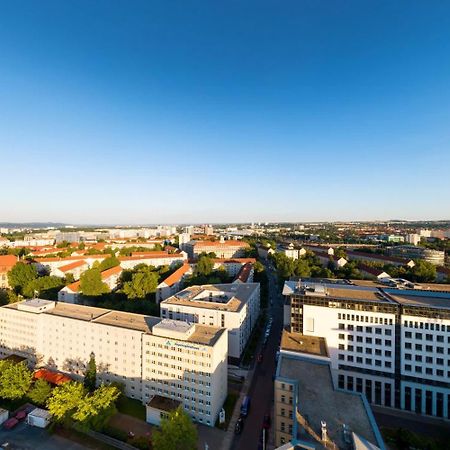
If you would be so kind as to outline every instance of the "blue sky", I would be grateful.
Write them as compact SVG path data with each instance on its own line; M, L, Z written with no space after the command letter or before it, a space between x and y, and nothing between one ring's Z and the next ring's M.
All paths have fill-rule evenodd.
M127 223L261 221L364 220L396 218L417 219L450 219L450 3L442 1L225 1L189 1L133 2L109 1L2 2L0 16L0 161L1 174L0 221L61 221L75 223Z

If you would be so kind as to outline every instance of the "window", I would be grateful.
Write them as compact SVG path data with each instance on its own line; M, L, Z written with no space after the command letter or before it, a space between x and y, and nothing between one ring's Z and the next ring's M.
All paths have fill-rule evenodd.
M365 331L367 332L365 333L372 333L372 327L366 327Z
M345 339L345 335L342 333L339 334L339 339L344 340Z
M408 338L412 338L412 333L408 331L406 332L405 333L405 337Z
M343 323L339 323L338 327L340 331L341 330L344 330L345 329L345 325Z
M388 329L385 330L385 335L390 336L392 335L392 330ZM392 318L390 321L391 325L392 323Z
M408 353L405 353L405 360L410 360L412 359L412 355Z

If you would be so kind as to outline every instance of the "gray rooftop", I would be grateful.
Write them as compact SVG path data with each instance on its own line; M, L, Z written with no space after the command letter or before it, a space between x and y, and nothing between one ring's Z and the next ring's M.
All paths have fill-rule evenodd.
M342 300L351 300L386 303L397 305L446 309L450 309L450 285L428 284L413 284L414 288L400 287L397 288L384 285L375 281L368 281L326 280L302 279L300 280L290 280L285 282L283 289L283 295L289 296L297 294L314 297L319 297Z
M377 443L376 436L361 396L355 394L338 391L334 389L329 366L328 364L319 364L309 361L296 358L282 353L280 357L279 376L298 381L298 411L305 418L316 433L320 436L321 432L321 420L326 422L329 437L341 448L346 448L343 433L343 425L348 426L352 432L372 443ZM302 435L298 435L298 439L302 439Z

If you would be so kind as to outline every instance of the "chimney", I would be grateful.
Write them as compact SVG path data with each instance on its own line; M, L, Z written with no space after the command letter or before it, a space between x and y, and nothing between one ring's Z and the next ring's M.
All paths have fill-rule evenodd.
M321 431L322 441L326 442L328 439L327 433L327 429L326 422L322 420L321 423Z

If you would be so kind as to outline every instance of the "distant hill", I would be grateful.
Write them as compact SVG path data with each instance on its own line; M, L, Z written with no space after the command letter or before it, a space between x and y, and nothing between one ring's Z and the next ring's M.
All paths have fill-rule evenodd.
M63 227L68 224L61 223L45 222L30 222L22 223L4 222L0 222L0 228L34 228L32 229L45 228L51 227L58 228Z

